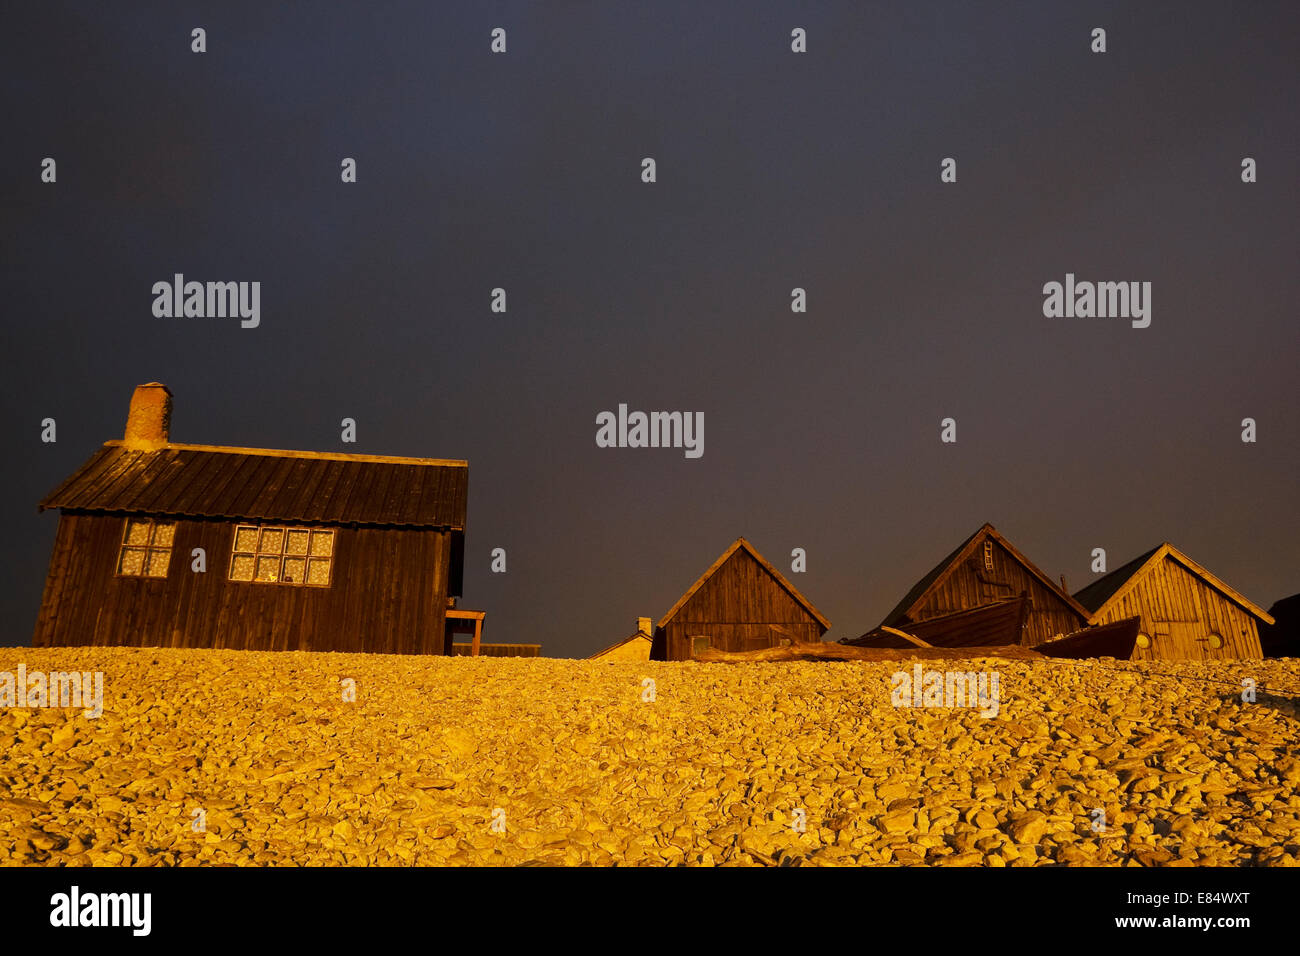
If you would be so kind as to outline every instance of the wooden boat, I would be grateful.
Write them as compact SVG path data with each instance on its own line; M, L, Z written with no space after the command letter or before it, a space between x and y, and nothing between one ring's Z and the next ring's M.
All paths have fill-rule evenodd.
M1017 645L987 646L941 647L908 646L904 648L878 647L858 647L832 642L806 643L741 652L730 652L712 648L694 655L693 660L703 663L726 663L812 661L842 662L853 661L897 661L918 659L953 660L967 660L977 658L1042 659L1034 650Z
M1140 624L1140 617L1134 617L1108 624L1088 627L1056 639L1042 643L1033 649L1039 653L1049 657L1074 659L1108 657L1124 660L1130 659L1135 646Z
M858 647L893 648L935 647L956 648L1020 645L1028 607L1028 597L1023 592L1019 597L908 624L901 629L882 626L856 638L842 639L842 644Z

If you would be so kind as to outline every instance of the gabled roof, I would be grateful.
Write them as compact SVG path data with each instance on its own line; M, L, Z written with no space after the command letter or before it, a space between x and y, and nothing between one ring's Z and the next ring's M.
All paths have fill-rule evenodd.
M828 631L831 627L830 622L773 566L743 537L740 537L705 571L660 620L657 626L664 627L712 575L720 569L737 551L742 549L758 562L761 567Z
M39 508L176 516L379 525L464 530L467 494L467 464L463 461L340 454L169 443L156 451L131 450L118 441L109 441L40 503Z
M987 538L991 538L1007 551L1021 566L1086 620L1089 615L1086 609L1048 577L1013 546L989 523L985 523L921 579L882 621L882 625L895 626L906 619L921 606L932 591L942 586L947 579Z
M1093 615L1102 607L1109 602L1112 596L1131 579L1140 568L1148 562L1159 549L1157 545L1124 565L1102 576L1074 594L1075 599Z
M632 642L638 639L643 639L649 643L653 643L652 637L644 632L639 630L633 634L602 649L591 655L588 659L596 659L607 653Z
M1167 558L1172 559L1229 599L1260 620L1270 624L1274 623L1272 616L1169 543L1166 542L1094 582L1076 595L1081 604L1090 609L1092 621L1101 618L1110 607L1135 587L1143 576Z

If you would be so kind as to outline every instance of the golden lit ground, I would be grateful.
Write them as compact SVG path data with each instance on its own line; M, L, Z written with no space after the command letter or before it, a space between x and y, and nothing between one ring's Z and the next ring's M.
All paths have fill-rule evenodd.
M104 713L96 720L70 709L0 709L0 862L8 864L649 864L959 864L1296 865L1300 860L1300 661L1132 663L986 660L959 666L999 672L1000 714L988 719L969 709L897 709L890 703L889 676L909 663L675 664L106 648L40 650L3 648L0 671L103 671ZM1240 699L1241 678L1255 678L1261 690L1255 704ZM355 680L356 702L343 701L342 680ZM643 701L646 677L654 679L654 701Z

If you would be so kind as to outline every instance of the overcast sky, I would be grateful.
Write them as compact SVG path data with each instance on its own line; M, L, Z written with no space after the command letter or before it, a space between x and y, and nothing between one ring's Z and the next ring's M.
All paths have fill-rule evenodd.
M29 643L58 518L35 504L107 439L120 438L133 386L159 379L175 392L174 441L465 459L471 463L464 606L487 610L486 640L540 642L546 655L583 656L630 633L637 615L659 616L739 534L785 570L794 547L807 549L807 572L791 578L845 637L871 628L920 576L986 520L1071 591L1089 583L1092 548L1106 548L1111 569L1167 539L1263 606L1300 589L1297 194L1300 10L1295 3L695 3L11 4L1 35L0 230L9 465L1 477L8 543L0 553L0 609L7 643ZM261 320L155 318L151 285L180 272L190 279L261 282ZM703 412L705 451L597 448L596 415L618 408ZM1078 280L1151 282L1151 322L1043 316L1043 284ZM341 418L357 420L357 444L340 443ZM57 419L57 444L41 444L40 420ZM57 184L40 182L42 158L57 159ZM358 182L340 182L342 158L357 159ZM957 183L939 182L943 158L957 159ZM957 443L940 443L942 418L957 420ZM506 548L507 573L490 573L489 553ZM1257 160L1258 183L1241 182L1242 157ZM807 29L807 54L790 52L793 28ZM507 30L507 53L489 51L493 27ZM1092 28L1106 28L1107 53L1090 52ZM207 53L190 52L192 28L206 29ZM807 313L791 312L792 288L807 289ZM1258 442L1241 442L1242 418L1257 420ZM506 289L508 312L489 311L494 287ZM657 183L641 182L642 158L657 160Z

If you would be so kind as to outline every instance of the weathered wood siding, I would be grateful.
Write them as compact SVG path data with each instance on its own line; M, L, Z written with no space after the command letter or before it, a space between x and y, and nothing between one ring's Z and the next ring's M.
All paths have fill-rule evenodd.
M125 516L62 513L33 642L33 646L97 646L110 645L442 654L452 534L424 529L355 528L321 525L336 528L332 585L327 588L231 581L229 575L235 521L178 519L167 577L154 579L116 574ZM201 574L190 570L193 548L205 548L207 570Z
M1028 592L1030 604L1021 642L1023 646L1031 647L1060 635L1068 634L1085 625L1085 619L1055 592L1046 586L996 541L989 539L992 545L992 571L986 569L983 544L928 595L924 604L909 616L909 620L917 622L1014 598L1022 592Z
M665 625L660 638L667 660L690 660L693 637L708 637L712 648L730 651L755 650L779 645L781 639L789 639L793 643L817 643L824 632L822 625L744 549L739 549L713 573Z
M1151 637L1151 648L1134 647L1132 660L1262 658L1257 619L1235 602L1225 596L1170 557L1166 557L1144 573L1129 592L1109 606L1097 623L1107 623L1134 616L1141 618L1140 632ZM1211 633L1220 634L1225 646L1217 649L1210 647L1208 639Z

